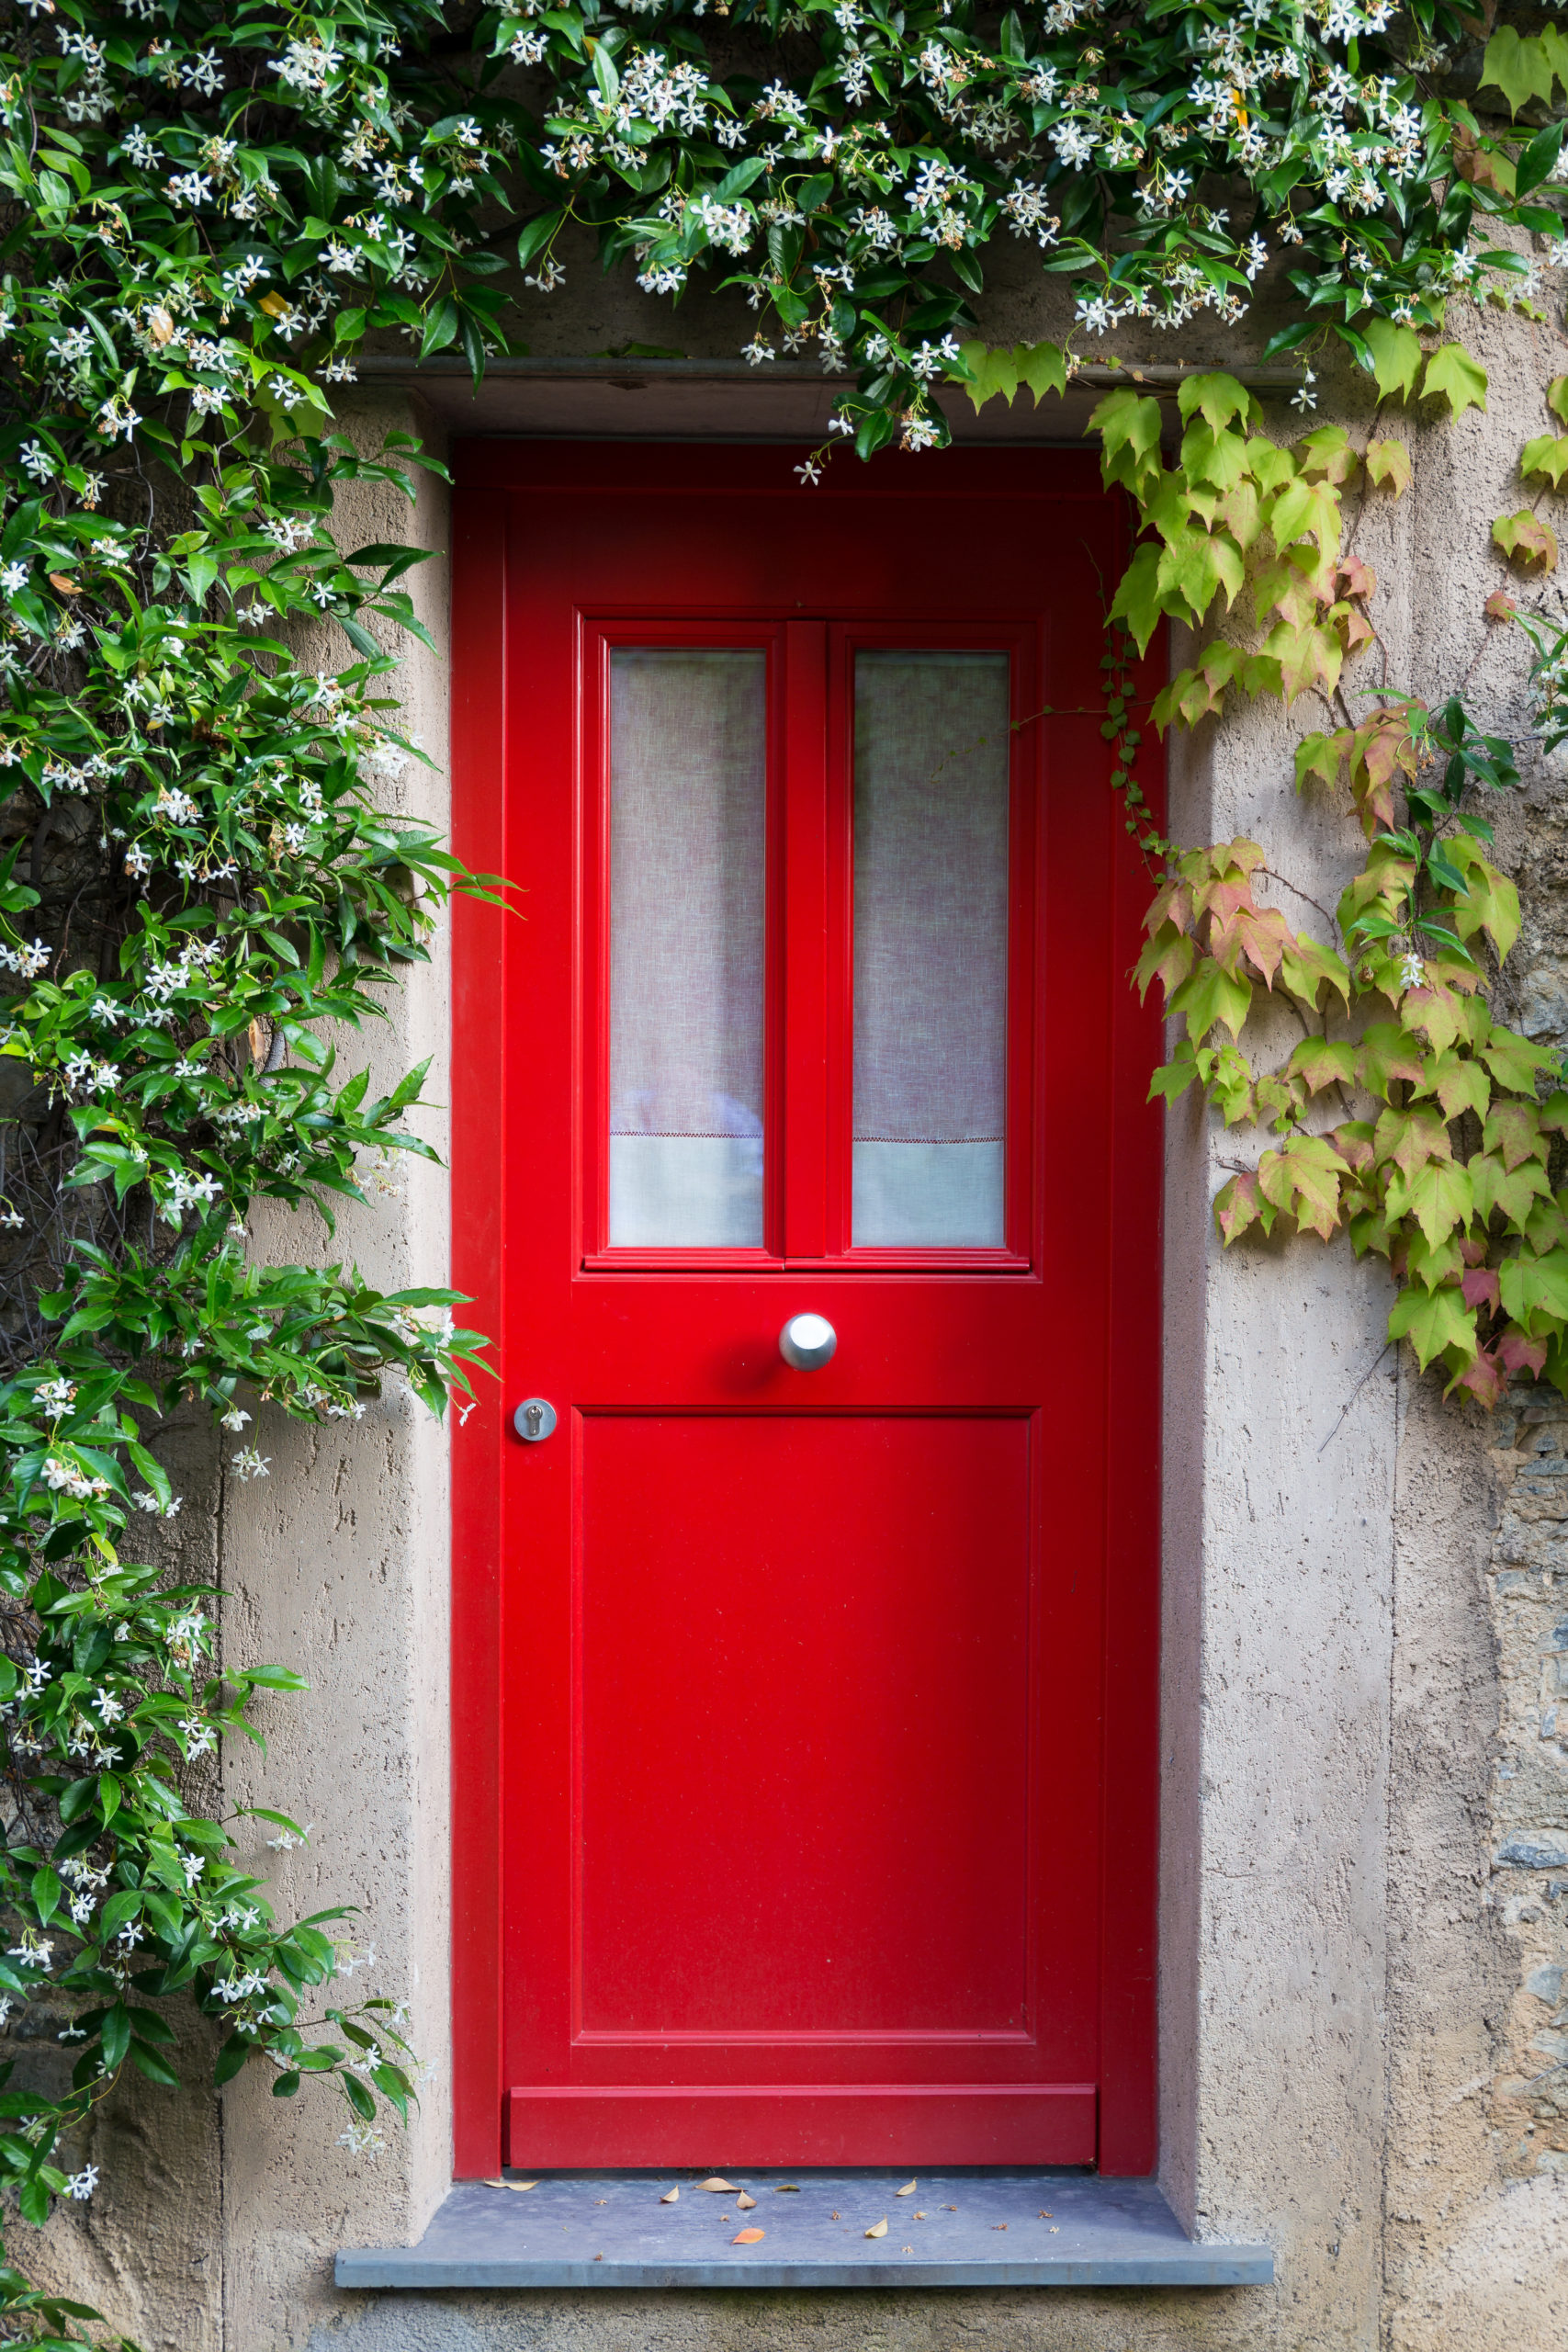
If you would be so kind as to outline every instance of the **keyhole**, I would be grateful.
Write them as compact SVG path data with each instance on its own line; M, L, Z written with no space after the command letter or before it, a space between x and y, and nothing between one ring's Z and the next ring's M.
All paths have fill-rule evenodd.
M527 1433L530 1439L538 1439L543 1415L543 1407L536 1405L531 1405L526 1408L525 1416L528 1427Z

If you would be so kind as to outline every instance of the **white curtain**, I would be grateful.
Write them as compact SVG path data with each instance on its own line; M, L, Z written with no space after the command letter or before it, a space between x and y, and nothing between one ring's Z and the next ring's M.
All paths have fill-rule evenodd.
M861 650L855 667L854 889L854 1112L852 1233L856 1246L980 1247L1003 1243L1010 741L1010 668L1007 655Z
M617 648L611 656L611 1070L609 1240L615 1247L757 1247L763 1241L762 1129L766 657L759 649Z

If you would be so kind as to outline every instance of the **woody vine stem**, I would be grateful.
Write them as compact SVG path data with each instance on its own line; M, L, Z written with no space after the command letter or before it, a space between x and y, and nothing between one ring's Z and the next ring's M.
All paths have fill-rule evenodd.
M0 1716L5 1733L0 2022L29 2008L78 2053L65 2096L17 2075L0 2090L0 2181L28 2223L96 2186L84 2130L127 2065L170 2083L173 2000L223 2021L218 2079L261 2062L282 2097L330 2075L351 2153L369 2155L414 2082L392 1993L355 2000L342 1915L279 1920L257 1854L306 1835L291 1821L220 1818L207 1771L220 1735L251 1735L254 1693L299 1686L287 1666L212 1667L212 1591L170 1578L137 1533L180 1507L158 1449L176 1405L217 1417L238 1479L267 1476L254 1409L353 1419L389 1378L441 1410L480 1349L443 1290L382 1295L330 1255L331 1211L417 1139L418 1070L380 1098L324 1044L377 1013L454 888L485 889L388 798L413 743L394 696L415 548L334 537L337 486L369 480L408 491L431 458L405 435L367 452L333 413L367 339L464 353L476 378L593 248L661 296L714 273L751 305L750 362L808 350L840 386L829 442L800 469L946 442L938 383L986 399L1054 396L1111 331L1161 356L1203 312L1234 323L1265 293L1302 368L1299 438L1279 441L1241 384L1218 372L1182 384L1175 464L1167 465L1160 405L1129 383L1096 411L1106 479L1136 503L1145 536L1112 603L1104 723L1112 782L1159 880L1141 978L1163 984L1180 1040L1155 1084L1270 1132L1219 1199L1225 1238L1282 1223L1385 1255L1400 1283L1391 1328L1484 1405L1514 1376L1568 1382L1568 1223L1557 1161L1568 1113L1551 1059L1492 1020L1487 990L1517 931L1517 894L1491 860L1487 805L1516 780L1508 745L1478 733L1458 694L1362 686L1374 582L1345 543L1343 495L1400 496L1405 444L1310 425L1318 362L1336 351L1428 418L1485 405L1485 374L1451 324L1460 297L1540 313L1561 233L1568 41L1539 11L1426 0L1047 0L1002 14L959 0L524 0L502 9L421 1L0 0ZM1192 660L1155 700L1156 725L1198 725L1239 695L1329 700L1335 723L1302 741L1298 782L1348 786L1369 846L1336 915L1298 932L1258 891L1261 845L1178 848L1153 832L1138 785L1132 662L1168 619L1191 630ZM973 308L1003 234L1067 277L1076 322L1062 344L989 349ZM1555 537L1534 508L1568 476L1568 435L1548 428L1520 454L1534 496L1493 534L1523 577L1556 564ZM1543 742L1568 738L1568 656L1558 630L1504 598L1491 625L1529 649ZM0 2319L13 2337L64 2345L98 2321L0 2269ZM1295 1007L1304 1035L1280 1069L1257 1069L1239 1042L1260 989ZM266 1201L325 1220L293 1265L256 1261L245 1222Z

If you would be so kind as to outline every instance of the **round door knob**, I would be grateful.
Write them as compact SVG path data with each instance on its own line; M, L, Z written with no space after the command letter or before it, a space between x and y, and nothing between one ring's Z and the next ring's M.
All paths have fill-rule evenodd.
M825 1366L834 1354L837 1345L837 1335L831 1324L819 1315L805 1313L794 1317L784 1326L779 1341L780 1352L786 1363L798 1370L808 1371Z

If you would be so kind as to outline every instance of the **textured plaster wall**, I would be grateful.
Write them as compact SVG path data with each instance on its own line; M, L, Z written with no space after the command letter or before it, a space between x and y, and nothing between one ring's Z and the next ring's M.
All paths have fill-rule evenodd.
M1184 1105L1168 1121L1162 2013L1163 2179L1200 2235L1269 2237L1279 2255L1275 2290L1122 2293L340 2295L329 2283L335 2245L416 2237L448 2177L445 1442L394 1396L347 1432L262 1428L271 1479L225 1495L226 1649L302 1662L315 1694L269 1704L270 1755L225 1759L229 1793L314 1819L312 1848L277 1872L283 1902L359 1901L378 1958L355 1978L409 1997L416 2042L436 2064L417 2124L372 2166L343 2158L326 2099L279 2106L261 2082L130 2111L111 2193L51 2226L51 2255L161 2352L484 2352L501 2345L660 2352L948 2352L969 2345L1058 2352L1546 2352L1568 2328L1568 1412L1522 1404L1492 1421L1449 1406L1383 1339L1387 1277L1314 1241L1217 1248L1208 1207L1237 1148ZM1518 646L1484 638L1480 605L1503 575L1486 528L1521 501L1510 469L1568 348L1555 329L1469 312L1458 323L1492 370L1491 415L1430 433L1384 416L1417 458L1413 494L1370 507L1355 540L1383 582L1376 608L1395 682L1435 693L1480 657L1469 692L1483 716L1520 719ZM1249 831L1268 843L1275 896L1299 923L1334 899L1357 858L1347 808L1291 793L1292 744L1321 713L1242 712L1172 752L1173 830L1193 841ZM1568 763L1535 767L1500 839L1529 897L1517 1011L1533 1035L1568 1045ZM750 331L749 313L710 301L671 314L581 274L534 348L592 352L629 337L731 357ZM440 1280L446 1253L443 1182L416 1170L400 1195L344 1221L339 1246L387 1279ZM388 1073L434 1049L441 1101L446 991L441 966L416 978L370 1056ZM987 321L996 341L1045 332L1051 314L1021 256ZM408 647L412 722L440 754L445 686L437 665ZM344 542L400 536L403 517L367 491ZM1322 413L1369 422L1364 380L1333 379ZM439 640L446 581L434 563L414 582ZM406 804L441 812L443 779L409 772ZM408 421L394 403L365 401L355 429ZM415 527L443 546L443 500L428 493ZM308 1238L268 1227L260 1246L289 1254Z

